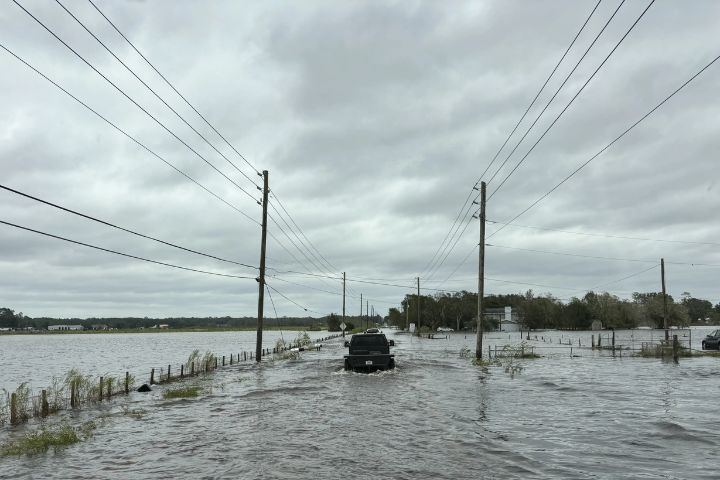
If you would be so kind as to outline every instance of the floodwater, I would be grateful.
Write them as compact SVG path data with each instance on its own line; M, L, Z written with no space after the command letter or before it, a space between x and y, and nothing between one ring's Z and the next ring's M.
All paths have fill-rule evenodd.
M79 422L102 417L92 438L54 453L25 457L0 458L0 478L231 478L254 479L299 478L335 479L344 478L448 479L469 478L718 478L716 457L720 443L720 418L717 399L720 392L719 357L681 358L679 364L575 347L572 353L557 344L560 338L589 346L591 333L544 332L545 341L528 341L544 357L481 369L459 354L464 345L474 349L474 336L455 333L444 339L431 340L390 333L395 340L396 370L374 374L351 373L342 370L342 341L329 340L319 352L302 352L300 359L241 363L189 381L204 387L205 393L194 399L162 400L163 385L150 393L118 398L99 407L53 417L51 422ZM485 338L485 345L519 343L519 334L492 333ZM15 437L29 427L0 430L0 441ZM693 346L709 330L693 330ZM653 333L634 331L634 341ZM127 416L125 409L145 413Z

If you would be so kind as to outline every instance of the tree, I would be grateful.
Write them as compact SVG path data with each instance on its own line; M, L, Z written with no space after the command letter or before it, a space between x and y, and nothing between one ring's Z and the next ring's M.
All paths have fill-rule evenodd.
M18 318L12 309L6 308L2 307L4 308L0 308L0 327L5 328L12 328L14 329L18 327Z
M327 330L330 332L334 332L339 331L341 330L340 325L340 320L339 318L336 314L332 313L327 317Z

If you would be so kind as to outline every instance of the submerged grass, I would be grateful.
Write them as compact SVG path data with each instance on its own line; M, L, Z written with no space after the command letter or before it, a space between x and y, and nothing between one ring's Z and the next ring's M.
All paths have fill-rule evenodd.
M44 453L50 450L57 451L57 450L89 438L96 427L95 422L87 422L80 427L76 428L66 424L51 428L42 428L39 430L27 433L22 437L13 441L3 444L0 448L0 456L34 455Z
M162 395L164 399L192 398L197 397L202 392L202 388L198 386L188 386L165 390Z

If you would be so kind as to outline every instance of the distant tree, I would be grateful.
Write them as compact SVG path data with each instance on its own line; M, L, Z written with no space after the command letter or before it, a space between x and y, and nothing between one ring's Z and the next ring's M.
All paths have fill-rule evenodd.
M681 304L686 307L690 322L695 322L700 321L704 323L704 318L712 318L714 315L712 303L710 301L692 297L689 292L683 292L682 297Z
M331 332L341 331L340 324L340 319L336 314L332 313L327 317L327 330Z
M0 327L5 328L18 328L18 318L12 309L6 308L2 307L4 308L0 308Z

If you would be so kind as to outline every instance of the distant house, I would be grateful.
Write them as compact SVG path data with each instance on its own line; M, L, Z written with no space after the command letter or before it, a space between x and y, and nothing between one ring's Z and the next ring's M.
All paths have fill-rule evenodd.
M84 329L85 328L81 325L49 325L48 328L49 331L80 331Z
M90 326L92 330L109 330L109 326L105 324L94 324Z
M168 329L169 327L169 325L167 324L159 324L158 327L160 329Z
M10 327L0 327L0 332L6 332L11 331L14 329Z
M489 308L484 311L484 317L487 319L494 320L498 325L498 330L509 332L520 331L523 325L523 319L521 315L517 310L513 310L511 306L505 306L507 307L493 308Z

